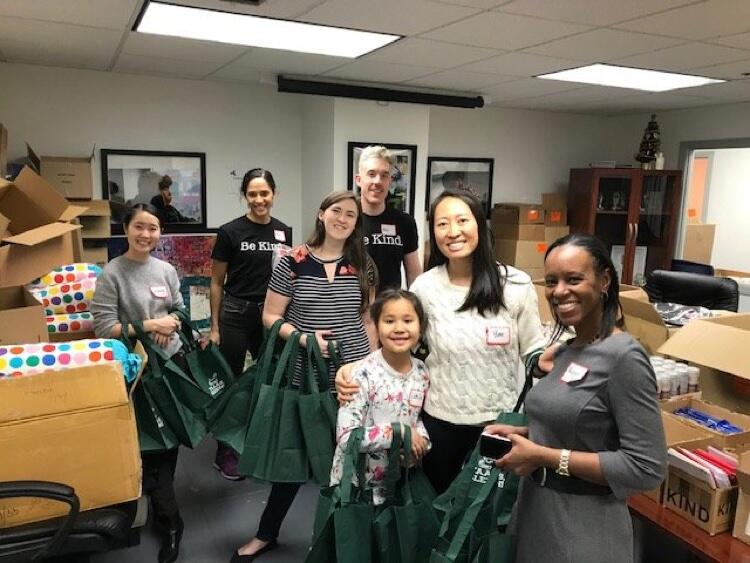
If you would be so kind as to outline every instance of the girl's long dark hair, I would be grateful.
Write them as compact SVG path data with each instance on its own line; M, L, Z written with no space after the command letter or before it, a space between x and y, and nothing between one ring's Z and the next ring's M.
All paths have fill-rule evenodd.
M435 238L435 211L439 203L448 197L452 197L460 200L468 206L477 224L478 232L478 244L472 256L472 281L466 298L458 311L467 311L475 308L482 317L487 313L497 314L501 308L505 308L503 293L507 270L504 265L499 264L494 257L491 234L487 224L483 207L479 199L470 191L462 189L446 189L435 200L430 207L429 216L430 248L430 256L427 269L447 263L447 259L438 248ZM502 276L500 272L501 267L504 271Z
M620 328L624 325L621 314L621 308L619 298L619 283L616 270L606 246L600 239L590 234L578 233L573 233L558 239L548 247L545 257L545 262L551 251L559 247L567 245L575 246L583 249L591 256L596 274L601 277L608 271L610 275L611 281L603 301L600 333L599 337L603 339L611 335L615 327ZM555 312L556 321L551 340L555 341L564 331L566 327L561 323Z
M355 267L360 287L361 297L361 305L360 310L363 314L369 307L370 289L377 286L377 271L373 262L366 251L362 231L362 212L359 200L353 191L342 190L332 192L323 199L318 210L323 212L334 204L349 199L355 202L357 210L357 216L354 229L347 239L344 244L344 256L350 265ZM316 217L314 230L305 243L311 247L319 247L323 244L326 235L324 223Z

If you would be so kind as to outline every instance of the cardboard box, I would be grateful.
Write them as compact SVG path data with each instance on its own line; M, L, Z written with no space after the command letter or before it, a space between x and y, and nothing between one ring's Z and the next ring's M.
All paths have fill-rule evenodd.
M523 270L527 268L544 268L544 256L546 252L547 246L544 241L532 241L501 239L495 239L494 243L495 257L502 262Z
M665 438L667 448L675 447L696 448L704 448L710 445L719 445L713 435L699 427L683 422L681 418L668 412L662 411L661 415ZM660 487L643 493L656 502L661 504L663 500L664 482Z
M71 205L44 180L26 166L12 183L0 179L0 212L8 221L7 230L10 236L0 238L0 287L23 285L62 264L75 262L78 257L74 233L80 226L69 223L83 211L82 207Z
M93 197L93 186L92 165L94 158L95 148L90 155L85 157L38 156L27 142L27 155L34 168L55 190L66 198L89 200Z
M556 240L565 236L569 234L570 230L570 226L545 226L544 231L544 239L547 243L549 245L556 241Z
M565 195L557 193L546 193L542 195L542 204L545 211L545 225L554 226L562 226L567 225L567 199Z
M3 398L3 407L0 411L0 449L3 459L0 469L0 481L37 480L61 482L74 487L83 511L136 499L141 495L141 471L139 447L134 413L126 390L121 365L114 363L74 368L62 372L50 371L25 377L0 379L0 394ZM67 507L61 503L37 499L16 499L0 500L0 528L42 520L67 514Z
M524 268L523 271L530 276L532 280L542 280L542 284L545 276L544 268Z
M22 286L0 288L0 345L47 342L47 330L43 306Z
M93 245L88 243L83 246L82 262L98 264L102 266L107 264L108 260L108 247L105 245Z
M750 414L750 391L748 381L750 377L750 362L747 357L750 346L750 314L739 314L703 320L694 320L684 326L658 349L659 353L689 362L700 367L700 388L706 400L726 407L739 413ZM750 416L744 425L750 430Z
M734 448L742 444L750 444L750 416L729 410L729 409L710 402L705 399L700 399L690 396L680 396L660 402L660 407L664 412L672 413L679 408L690 407L720 419L724 419L745 430L740 433L727 435L695 423L684 417L680 417L684 423L692 425L711 435L714 439L714 444L718 447Z
M706 482L689 475L678 468L670 466L664 494L664 507L682 516L713 536L719 533L732 529L737 496L737 486L713 489Z
M746 451L739 456L739 465L737 474L738 486L738 498L736 510L735 519L732 535L741 541L750 544L750 452Z
M750 278L750 272L746 272L742 271L725 269L718 269L718 268L714 270L714 275L717 277L727 277L746 278Z
M712 252L715 234L716 225L710 224L687 224L685 230L685 237L683 246L682 259L705 264L711 264Z
M78 218L82 226L82 239L108 239L111 235L111 212L108 200L92 200L85 203L87 208Z
M635 290L620 291L620 301L625 323L625 330L638 340L650 355L657 353L662 345L680 329L676 327L668 327L660 315L648 300L643 300L643 290Z
M493 234L496 239L527 240L534 241L539 241L545 239L545 225L527 224L497 223L493 222L492 227Z
M492 211L492 224L535 224L544 225L544 210L541 205L531 204L509 203L504 203L500 204L496 204Z

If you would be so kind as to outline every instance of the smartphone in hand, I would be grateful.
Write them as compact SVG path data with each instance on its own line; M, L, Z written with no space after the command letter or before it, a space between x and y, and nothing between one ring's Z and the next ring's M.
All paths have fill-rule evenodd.
M512 448L512 443L510 439L502 436L482 433L480 437L480 455L493 459L499 459L506 455Z

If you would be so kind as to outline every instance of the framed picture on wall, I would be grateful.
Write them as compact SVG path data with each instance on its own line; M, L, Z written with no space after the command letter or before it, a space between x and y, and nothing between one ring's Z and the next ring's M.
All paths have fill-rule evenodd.
M435 198L448 188L470 190L479 198L485 211L486 217L490 217L492 201L492 184L494 159L484 158L436 157L428 157L427 188L426 193L425 208L427 212Z
M414 211L416 183L416 165L417 145L391 144L376 142L348 142L348 190L355 190L358 195L360 190L356 183L355 177L358 173L360 156L364 148L371 145L382 145L389 149L393 155L395 161L391 171L391 183L386 201L387 205L413 215Z
M166 233L206 233L206 176L205 153L101 149L101 157L103 198L109 200L112 213L112 234L123 234L122 221L127 210L137 203L150 203L156 207Z

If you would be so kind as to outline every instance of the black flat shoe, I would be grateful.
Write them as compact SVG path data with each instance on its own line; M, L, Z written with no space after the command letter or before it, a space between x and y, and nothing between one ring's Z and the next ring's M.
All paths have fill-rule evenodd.
M158 563L174 563L177 559L179 555L179 549L180 543L183 533L183 528L182 526L178 528L171 528L164 531L161 546L158 555Z
M278 547L278 543L276 539L272 540L262 548L253 554L247 555L240 555L235 551L229 563L249 563L255 560L263 554L268 552Z

